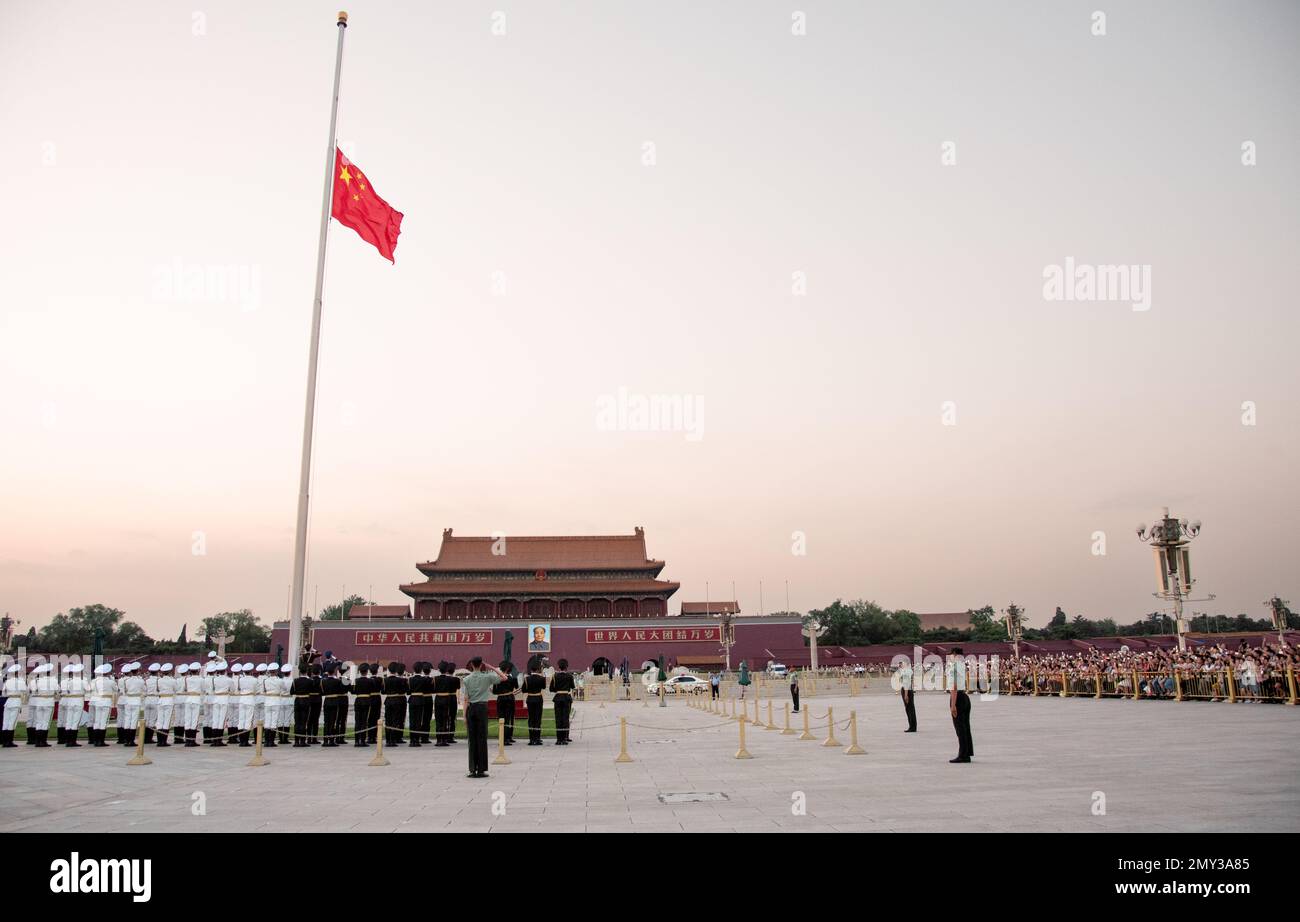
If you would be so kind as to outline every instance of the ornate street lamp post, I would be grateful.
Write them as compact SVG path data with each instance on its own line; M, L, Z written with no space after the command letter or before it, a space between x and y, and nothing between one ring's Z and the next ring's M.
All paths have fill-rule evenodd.
M1007 632L1013 646L1014 657L1018 660L1020 656L1019 646L1021 640L1023 624L1023 610L1012 601L1004 611Z
M1278 631L1279 643L1285 645L1285 632L1288 626L1287 620L1289 600L1284 600L1276 595L1266 602L1270 607L1275 627Z
M1149 527L1140 523L1136 530L1137 538L1152 547L1156 563L1158 591L1152 595L1174 603L1174 622L1179 651L1186 650L1186 624L1183 618L1183 602L1188 601L1194 581L1190 574L1190 558L1187 546L1201 531L1200 520L1175 519L1170 516L1168 507L1163 507L1161 519ZM1203 600L1214 600L1214 594Z

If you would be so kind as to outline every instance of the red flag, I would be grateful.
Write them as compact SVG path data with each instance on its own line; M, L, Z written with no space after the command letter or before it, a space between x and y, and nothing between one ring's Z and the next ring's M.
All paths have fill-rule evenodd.
M403 214L394 209L378 196L363 172L346 158L336 146L335 174L331 215L341 223L357 232L363 239L377 248L382 256L394 262L394 250L397 243Z

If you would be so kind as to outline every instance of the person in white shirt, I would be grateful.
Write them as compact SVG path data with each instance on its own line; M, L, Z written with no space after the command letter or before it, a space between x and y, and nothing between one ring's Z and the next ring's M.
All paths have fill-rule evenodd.
M59 741L67 747L81 747L77 740L83 715L87 689L87 685L82 676L84 667L80 664L70 664L63 669L65 676L60 686L59 725Z
M896 687L899 689L909 727L903 732L917 732L917 720L915 707L913 681L914 673L910 663L903 663L896 673Z
M133 746L137 741L138 726L146 684L144 679L140 674L140 663L134 662L125 667L126 673L120 684L121 690L118 702L118 715L119 737L125 734L124 745Z
M291 691L293 665L286 663L280 666L280 700L277 726L280 744L289 745L292 741L292 732L294 701Z
M225 674L228 665L222 660L216 660L206 668L210 674L205 681L205 694L211 698L211 727L212 733L211 744L214 748L226 746L224 735L233 679Z
M170 745L168 738L171 729L177 689L177 680L172 674L174 667L170 662L160 665L156 682L155 731L157 747L166 747Z
M970 728L970 700L965 690L967 681L966 666L961 647L954 647L949 657L947 679L950 701L950 710L959 744L959 756L949 761L953 763L969 763L973 756L973 741Z
M192 748L200 745L196 739L203 709L203 700L204 680L201 674L201 665L197 662L193 662L184 667L186 671L182 681L182 697L178 700L183 708L183 728L186 747Z
M34 738L33 745L39 748L50 748L47 739L49 726L53 712L55 699L59 692L59 682L52 674L53 666L47 662L32 670L33 678L29 694L29 713L27 725L28 736Z
M106 742L106 730L117 686L112 676L112 665L102 664L95 669L94 676L90 683L88 704L89 703L91 722L89 731L90 745L97 748L109 746Z
M250 732L252 727L255 709L255 701L259 683L255 675L255 665L247 662L240 671L237 693L238 697L237 723L239 743L240 747L248 747L250 743Z
M161 667L160 663L154 662L147 667L147 674L144 679L145 683L145 690L143 700L143 710L145 721L145 744L153 744L157 723L157 714L159 697L158 688L158 681Z
M23 705L23 699L27 692L27 684L22 674L22 667L16 663L8 667L3 684L3 695L5 699L2 729L0 733L0 748L17 748L14 739L17 721Z

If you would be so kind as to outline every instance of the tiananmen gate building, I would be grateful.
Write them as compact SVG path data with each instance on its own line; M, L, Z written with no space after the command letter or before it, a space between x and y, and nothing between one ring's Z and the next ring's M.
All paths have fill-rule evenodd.
M734 614L733 669L743 659L755 669L805 651L797 616L743 617L734 602L682 603L679 614L669 613L669 601L680 584L658 578L666 563L649 556L642 527L627 536L459 536L446 528L437 558L415 566L425 579L399 586L411 605L355 605L343 621L312 621L311 642L316 649L351 661L455 661L459 666L477 654L494 663L501 658L507 631L513 635L512 659L521 666L532 652L545 652L553 662L565 657L574 671L603 671L626 661L633 670L662 654L669 664L705 669L720 668L724 662L720 613ZM272 644L288 647L288 622L275 623Z

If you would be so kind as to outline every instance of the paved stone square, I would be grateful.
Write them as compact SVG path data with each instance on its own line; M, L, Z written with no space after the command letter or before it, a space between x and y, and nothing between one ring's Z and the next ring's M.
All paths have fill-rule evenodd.
M466 779L466 747L387 750L392 765L370 768L371 749L272 748L269 767L246 768L252 749L148 749L150 766L129 767L123 747L37 750L27 747L0 751L0 831L439 831L1042 831L1297 831L1300 825L1300 709L1276 705L1042 698L974 699L972 717L977 759L970 765L950 765L957 746L943 695L918 695L920 733L905 734L901 704L885 691L865 695L804 699L817 724L832 705L838 723L857 710L862 756L771 731L748 729L749 760L736 760L738 725L673 700L667 709L633 703L580 703L575 710L575 740L568 748L513 746L507 750L512 765L493 766L488 780ZM616 764L619 716L628 718L632 764ZM661 793L722 793L726 800L664 804ZM1093 815L1094 791L1104 793L1106 813ZM806 799L806 815L794 815L796 791ZM837 728L838 741L847 745L848 731Z

